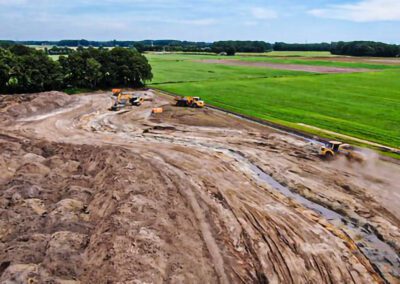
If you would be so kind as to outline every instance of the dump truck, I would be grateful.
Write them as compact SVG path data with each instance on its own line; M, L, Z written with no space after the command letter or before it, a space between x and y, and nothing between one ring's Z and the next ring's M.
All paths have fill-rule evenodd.
M205 106L205 104L203 100L202 101L200 97L196 97L187 96L183 97L179 97L175 98L176 102L176 106L180 106L197 108L201 108Z
M326 160L330 160L334 159L337 155L341 155L346 157L349 160L360 162L362 162L365 160L363 155L355 150L356 149L352 146L339 141L329 141L329 142L320 148L319 154L322 158Z
M144 101L144 99L131 93L126 93L124 92L120 89L113 89L112 91L115 98L114 104L113 104L109 110L113 111L117 111L129 104L133 106L140 106Z

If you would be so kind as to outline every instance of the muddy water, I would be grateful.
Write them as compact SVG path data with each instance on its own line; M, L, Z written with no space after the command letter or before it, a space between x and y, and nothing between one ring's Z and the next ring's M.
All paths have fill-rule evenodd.
M325 218L332 224L341 229L354 240L360 250L369 260L382 277L386 279L388 274L398 278L400 277L400 257L392 247L380 239L375 233L373 229L367 224L360 226L350 220L346 217L334 211L324 207L312 201L307 199L301 195L292 191L287 187L281 184L256 165L247 160L242 153L230 150L230 154L239 162L247 164L252 173L262 182L272 187L287 197L293 199L307 208L316 212Z

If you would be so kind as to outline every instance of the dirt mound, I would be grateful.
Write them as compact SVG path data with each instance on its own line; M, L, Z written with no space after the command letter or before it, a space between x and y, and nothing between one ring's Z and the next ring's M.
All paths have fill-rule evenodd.
M0 282L15 281L23 282L36 281L35 283L69 281L80 279L84 283L99 283L123 281L134 278L161 281L166 273L173 279L208 279L215 282L217 278L206 256L199 232L191 226L195 219L182 201L180 195L173 186L164 184L164 179L159 172L153 170L151 165L125 150L108 147L86 146L77 147L66 145L31 141L27 143L19 140L19 147L3 147L1 153L12 173L0 180L0 241L0 262L3 268L0 278ZM192 252L189 256L184 251L178 252L180 247L184 247ZM166 191L158 192L154 189L161 189L167 185ZM125 172L130 175L121 175L121 169ZM3 140L3 145L11 143Z
M65 93L54 91L50 92L46 92L34 94L10 95L0 95L0 116L5 119L9 120L12 119L18 119L30 116L44 114L65 106L73 101L72 97Z

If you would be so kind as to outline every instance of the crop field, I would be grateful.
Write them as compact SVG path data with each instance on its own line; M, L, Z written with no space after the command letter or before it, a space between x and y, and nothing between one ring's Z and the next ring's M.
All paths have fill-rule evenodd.
M224 59L228 57L167 54L163 55L149 54L147 56L153 68L154 78L150 85L159 89L182 95L201 96L207 103L229 110L304 130L304 124L395 147L400 147L400 80L400 65L384 64L378 62L354 60L338 61L328 59L301 58L291 59L235 56L229 59L251 62L264 61L274 61L272 63L353 68L365 68L366 72L340 74L323 74L246 66L233 66L222 64L203 63L199 60Z

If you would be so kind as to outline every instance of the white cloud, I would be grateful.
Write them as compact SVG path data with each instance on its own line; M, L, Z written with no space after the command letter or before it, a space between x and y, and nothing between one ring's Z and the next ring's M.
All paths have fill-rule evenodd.
M215 24L217 21L214 19L208 18L204 18L206 19L202 19L186 20L182 20L170 21L173 23L184 24L200 26L207 26Z
M267 20L274 19L278 18L278 14L275 10L259 7L255 7L250 10L250 12L254 19L261 20Z
M330 5L326 8L309 10L309 13L313 15L318 17L336 19L347 20L357 22L391 21L400 21L400 0L363 0L353 4Z

